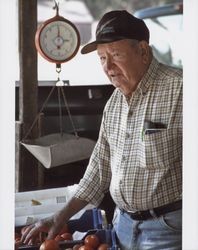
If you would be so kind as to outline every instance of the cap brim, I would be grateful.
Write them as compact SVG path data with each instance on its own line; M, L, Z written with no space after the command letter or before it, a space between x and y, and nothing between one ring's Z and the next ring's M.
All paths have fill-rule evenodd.
M100 43L97 41L93 41L95 42L92 42L86 45L81 49L81 53L84 54L85 54L95 51L97 49L97 45Z
M115 38L111 38L95 41L90 43L86 45L81 49L81 53L84 54L85 54L95 51L97 49L97 45L100 44L102 44L114 42L119 40L126 39L125 37L113 37Z

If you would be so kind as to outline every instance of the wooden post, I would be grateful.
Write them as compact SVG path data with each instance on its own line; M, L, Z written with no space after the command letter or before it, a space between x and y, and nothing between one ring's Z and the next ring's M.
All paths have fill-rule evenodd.
M19 4L19 56L20 69L19 102L19 120L21 124L21 140L25 136L28 130L32 124L36 116L37 112L37 97L38 93L37 82L37 53L35 47L34 40L35 34L37 27L37 0L19 0L18 4ZM20 158L19 170L18 191L24 191L33 190L38 188L38 161L20 144L19 153L19 160ZM28 137L28 139L32 139L38 136L38 128L34 128Z

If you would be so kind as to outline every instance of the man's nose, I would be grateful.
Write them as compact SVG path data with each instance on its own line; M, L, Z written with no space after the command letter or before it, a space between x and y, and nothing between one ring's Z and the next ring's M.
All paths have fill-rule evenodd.
M111 58L108 58L105 63L105 70L107 71L111 69L112 69L113 65L113 62Z

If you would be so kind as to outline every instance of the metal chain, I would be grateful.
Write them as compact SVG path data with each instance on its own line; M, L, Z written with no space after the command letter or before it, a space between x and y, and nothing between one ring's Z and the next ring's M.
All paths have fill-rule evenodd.
M79 138L78 134L73 121L71 113L69 107L65 94L62 86L60 87L64 101L65 107L67 111L69 117L73 130L74 133L77 138Z
M40 114L43 110L48 101L52 94L56 86L57 85L54 85L47 97L40 110L36 116L32 124L27 132L23 138L22 141L25 140L32 130L39 118Z
M63 89L63 86L60 86L54 85L47 97L42 106L40 110L36 116L32 124L27 132L21 141L25 140L32 130L38 120L40 115L50 98L56 86L58 89L58 94L59 112L59 121L60 133L62 137L63 135L63 121L61 103L61 93L62 93L63 98L65 107L69 117L69 119L71 123L73 131L76 137L79 138L78 134L73 121L72 117L67 100ZM59 75L61 71L61 64L56 64L56 71L58 74L58 78L57 82L61 81L60 80ZM59 91L61 90L61 92Z
M63 135L63 122L62 113L61 100L60 91L60 87L57 87L58 92L58 96L59 110L59 123L61 138Z

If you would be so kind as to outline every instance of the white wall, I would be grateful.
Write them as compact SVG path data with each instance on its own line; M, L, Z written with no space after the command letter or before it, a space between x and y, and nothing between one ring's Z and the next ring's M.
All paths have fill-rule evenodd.
M198 0L184 0L184 24L185 40L183 41L184 61L184 141L184 163L183 178L184 196L183 231L184 238L183 243L183 250L198 250L198 67L198 30L197 26L198 20Z

